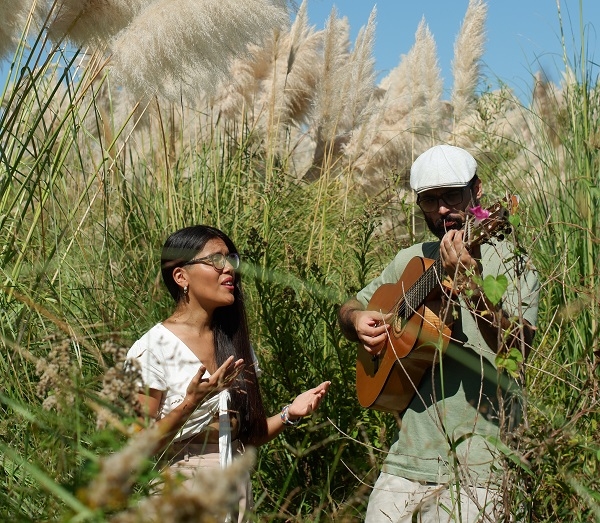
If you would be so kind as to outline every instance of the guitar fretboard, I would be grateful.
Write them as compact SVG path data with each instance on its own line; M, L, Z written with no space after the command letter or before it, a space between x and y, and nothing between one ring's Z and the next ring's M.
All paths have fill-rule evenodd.
M441 259L438 257L435 261L416 281L404 294L399 300L390 312L399 317L406 319L410 318L415 311L422 305L433 290L441 284L442 266Z

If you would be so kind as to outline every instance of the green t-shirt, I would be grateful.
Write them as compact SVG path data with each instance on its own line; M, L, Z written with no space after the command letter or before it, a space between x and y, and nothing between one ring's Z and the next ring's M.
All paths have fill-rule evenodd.
M514 382L496 369L495 354L485 342L478 329L476 321L460 297L460 310L452 328L452 339L440 363L427 372L418 388L418 392L402 415L399 431L382 468L384 472L416 481L443 483L454 480L457 471L462 484L485 485L495 478L497 454L494 448L494 441L499 435L499 390L503 391L505 419L514 421L519 414L517 388ZM518 260L520 275L516 275L517 260L506 242L481 245L482 277L506 274L509 284L502 300L502 306L509 316L521 316L535 327L537 320L539 284L536 272L522 259ZM439 242L430 242L415 245L401 251L379 276L357 294L357 299L366 306L376 289L384 283L397 283L410 259L416 256L437 258L439 250Z

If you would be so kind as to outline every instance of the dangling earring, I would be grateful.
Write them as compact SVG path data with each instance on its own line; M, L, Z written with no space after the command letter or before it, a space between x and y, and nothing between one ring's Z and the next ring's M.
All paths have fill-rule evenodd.
M186 285L183 289L183 294L185 298L187 298L189 294L189 287Z

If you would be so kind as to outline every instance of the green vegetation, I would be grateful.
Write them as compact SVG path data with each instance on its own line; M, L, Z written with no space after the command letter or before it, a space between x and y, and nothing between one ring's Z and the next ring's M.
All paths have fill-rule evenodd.
M122 460L121 477L104 463L131 438L133 384L122 368L124 349L168 312L171 302L159 280L159 250L168 233L182 226L205 222L226 230L241 250L252 337L263 371L261 382L268 411L275 412L302 390L329 378L332 390L317 415L258 451L253 476L258 520L359 521L397 421L392 416L360 408L354 394L355 347L343 339L336 322L337 307L381 269L399 247L413 242L421 227L411 213L412 197L405 189L405 172L413 157L433 141L448 141L477 151L490 202L509 189L521 197L515 241L531 255L543 282L540 320L534 348L523 368L518 357L512 359L526 377L528 394L524 427L515 435L516 449L507 467L507 510L530 521L600 521L600 275L595 264L600 257L599 221L596 212L600 198L600 87L584 52L564 62L570 74L560 87L537 80L531 105L524 108L507 89L467 96L462 83L461 114L433 121L427 116L439 103L434 89L409 108L398 93L404 92L390 74L387 95L377 95L368 64L372 26L368 25L351 52L343 47L344 25L333 16L326 32L309 31L301 8L293 29L243 61L253 73L271 68L259 81L234 84L248 90L235 99L232 88L174 104L158 94L150 99L135 98L99 65L100 59L49 47L40 37L20 40L1 99L0 140L0 521L137 521L125 511L142 499L155 472L153 464ZM429 56L427 32L421 27L404 72ZM277 63L287 63L286 85L275 72ZM317 47L325 54L316 62ZM394 115L394 127L384 121Z

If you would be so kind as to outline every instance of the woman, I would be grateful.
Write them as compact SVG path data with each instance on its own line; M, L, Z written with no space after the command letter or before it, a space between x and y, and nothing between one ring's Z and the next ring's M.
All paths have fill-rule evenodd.
M163 322L156 325L133 345L127 357L139 360L145 389L138 397L147 416L156 419L163 438L159 451L173 442L166 455L170 467L188 478L189 483L198 467L225 467L230 463L234 452L240 452L244 445L258 446L271 440L283 431L285 426L295 424L318 407L331 383L326 381L299 396L274 416L266 416L257 382L259 371L249 338L240 277L235 271L239 265L239 256L235 245L221 230L199 224L176 231L167 239L163 248L161 263L163 279L176 304L173 314ZM241 488L239 520L251 505L250 484L248 480Z

